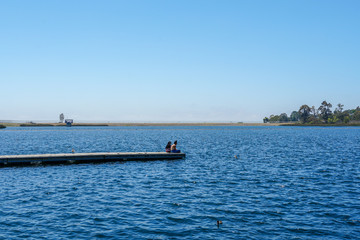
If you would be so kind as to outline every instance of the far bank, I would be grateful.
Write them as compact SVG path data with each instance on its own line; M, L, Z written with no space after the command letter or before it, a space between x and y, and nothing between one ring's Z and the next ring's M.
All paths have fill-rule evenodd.
M98 127L99 126L134 126L138 127L145 126L278 126L282 124L278 123L220 123L222 122L214 123L209 123L203 122L205 123L73 123L72 126ZM5 126L8 127L64 127L67 125L64 123L0 123L0 124Z

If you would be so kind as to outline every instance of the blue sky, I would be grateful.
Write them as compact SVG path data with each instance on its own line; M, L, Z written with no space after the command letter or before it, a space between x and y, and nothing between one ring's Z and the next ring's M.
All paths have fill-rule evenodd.
M263 117L284 112L289 114L304 104L318 107L324 99L334 105L341 103L348 109L360 106L360 45L360 1L320 1L256 1L213 1L209 0L187 1L150 1L146 0L122 1L82 1L52 0L35 1L0 1L0 70L1 92L0 119L27 120L57 120L60 113L64 113L65 117L89 121L160 121L164 122L191 121L228 121L239 122L262 121Z

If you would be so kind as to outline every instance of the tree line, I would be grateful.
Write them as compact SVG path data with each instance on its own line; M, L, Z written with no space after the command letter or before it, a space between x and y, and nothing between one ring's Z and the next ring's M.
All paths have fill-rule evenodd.
M300 122L304 124L347 124L351 122L356 122L360 121L360 108L359 106L355 109L344 110L344 105L339 102L333 112L332 110L332 104L327 102L328 101L323 101L319 107L315 109L315 106L310 107L306 104L301 106L298 111L292 111L289 117L286 113L282 113L279 115L271 115L270 117L266 117L262 120L265 123L269 122L272 123Z

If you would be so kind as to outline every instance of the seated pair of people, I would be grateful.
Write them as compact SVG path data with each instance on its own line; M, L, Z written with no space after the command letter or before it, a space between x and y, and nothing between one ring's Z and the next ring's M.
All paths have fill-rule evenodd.
M175 143L171 145L171 142L169 141L165 148L165 151L169 153L171 152L172 153L180 153L181 151L176 149L177 141L173 142Z

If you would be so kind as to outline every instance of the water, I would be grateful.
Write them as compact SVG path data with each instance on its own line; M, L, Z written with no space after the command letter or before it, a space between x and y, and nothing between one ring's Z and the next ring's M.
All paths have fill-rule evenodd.
M184 160L48 166L0 168L0 239L296 239L360 239L360 128L244 127L105 127L93 128L79 127L67 128L9 128L0 130L0 154L70 153L73 148L77 152L132 151L163 151L167 141L178 140L180 149L188 155ZM219 219L223 223L216 226Z

